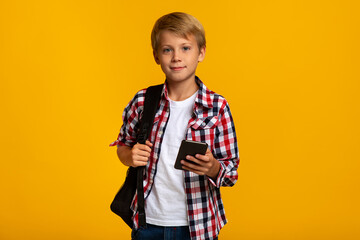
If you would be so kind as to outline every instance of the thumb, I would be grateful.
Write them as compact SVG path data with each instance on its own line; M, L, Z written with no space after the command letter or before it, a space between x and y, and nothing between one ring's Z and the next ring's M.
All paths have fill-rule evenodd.
M150 148L154 145L148 140L146 140L146 145L150 147Z

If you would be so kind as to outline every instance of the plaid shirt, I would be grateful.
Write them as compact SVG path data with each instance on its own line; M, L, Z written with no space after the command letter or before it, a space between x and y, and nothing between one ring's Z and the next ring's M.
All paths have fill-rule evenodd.
M207 143L213 155L220 163L221 167L216 181L206 176L202 176L188 171L184 171L185 190L186 194L190 234L192 239L214 239L227 221L220 193L220 186L233 186L238 178L237 170L239 163L239 157L235 130L233 121L227 101L221 96L211 91L196 77L196 82L199 88L194 107L194 113L189 121L185 139ZM159 158L161 149L161 144L169 117L170 112L169 101L166 84L164 84L161 100L154 121L151 134L148 139L153 143L152 151L144 175L144 194L145 200L149 195L153 185L156 174L157 162ZM136 142L136 136L142 114L146 89L143 89L137 93L124 110L123 115L123 124L117 139L109 146L128 146L132 147ZM137 196L135 195L131 208L134 212L134 227L138 228Z

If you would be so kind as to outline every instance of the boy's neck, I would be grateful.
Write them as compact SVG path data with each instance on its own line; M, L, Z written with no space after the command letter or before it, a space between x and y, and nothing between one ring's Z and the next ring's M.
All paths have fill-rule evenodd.
M192 80L181 82L179 82L167 81L168 92L168 96L171 100L176 101L182 101L192 96L199 88L195 81L195 76L193 80Z

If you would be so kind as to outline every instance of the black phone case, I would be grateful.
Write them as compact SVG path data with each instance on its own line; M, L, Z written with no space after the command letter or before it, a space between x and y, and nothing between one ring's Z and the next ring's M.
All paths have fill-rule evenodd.
M196 154L200 154L204 155L206 153L208 146L206 143L201 142L197 142L189 140L183 140L179 149L179 150L174 166L177 169L182 170L182 165L180 161L183 160L189 161L185 159L187 155L195 156Z

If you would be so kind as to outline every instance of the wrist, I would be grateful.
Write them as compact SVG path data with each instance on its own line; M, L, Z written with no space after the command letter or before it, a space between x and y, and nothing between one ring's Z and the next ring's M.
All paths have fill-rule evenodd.
M217 161L213 162L215 163L212 168L208 175L210 177L211 177L215 182L217 178L220 171L220 169L221 167L219 162Z

